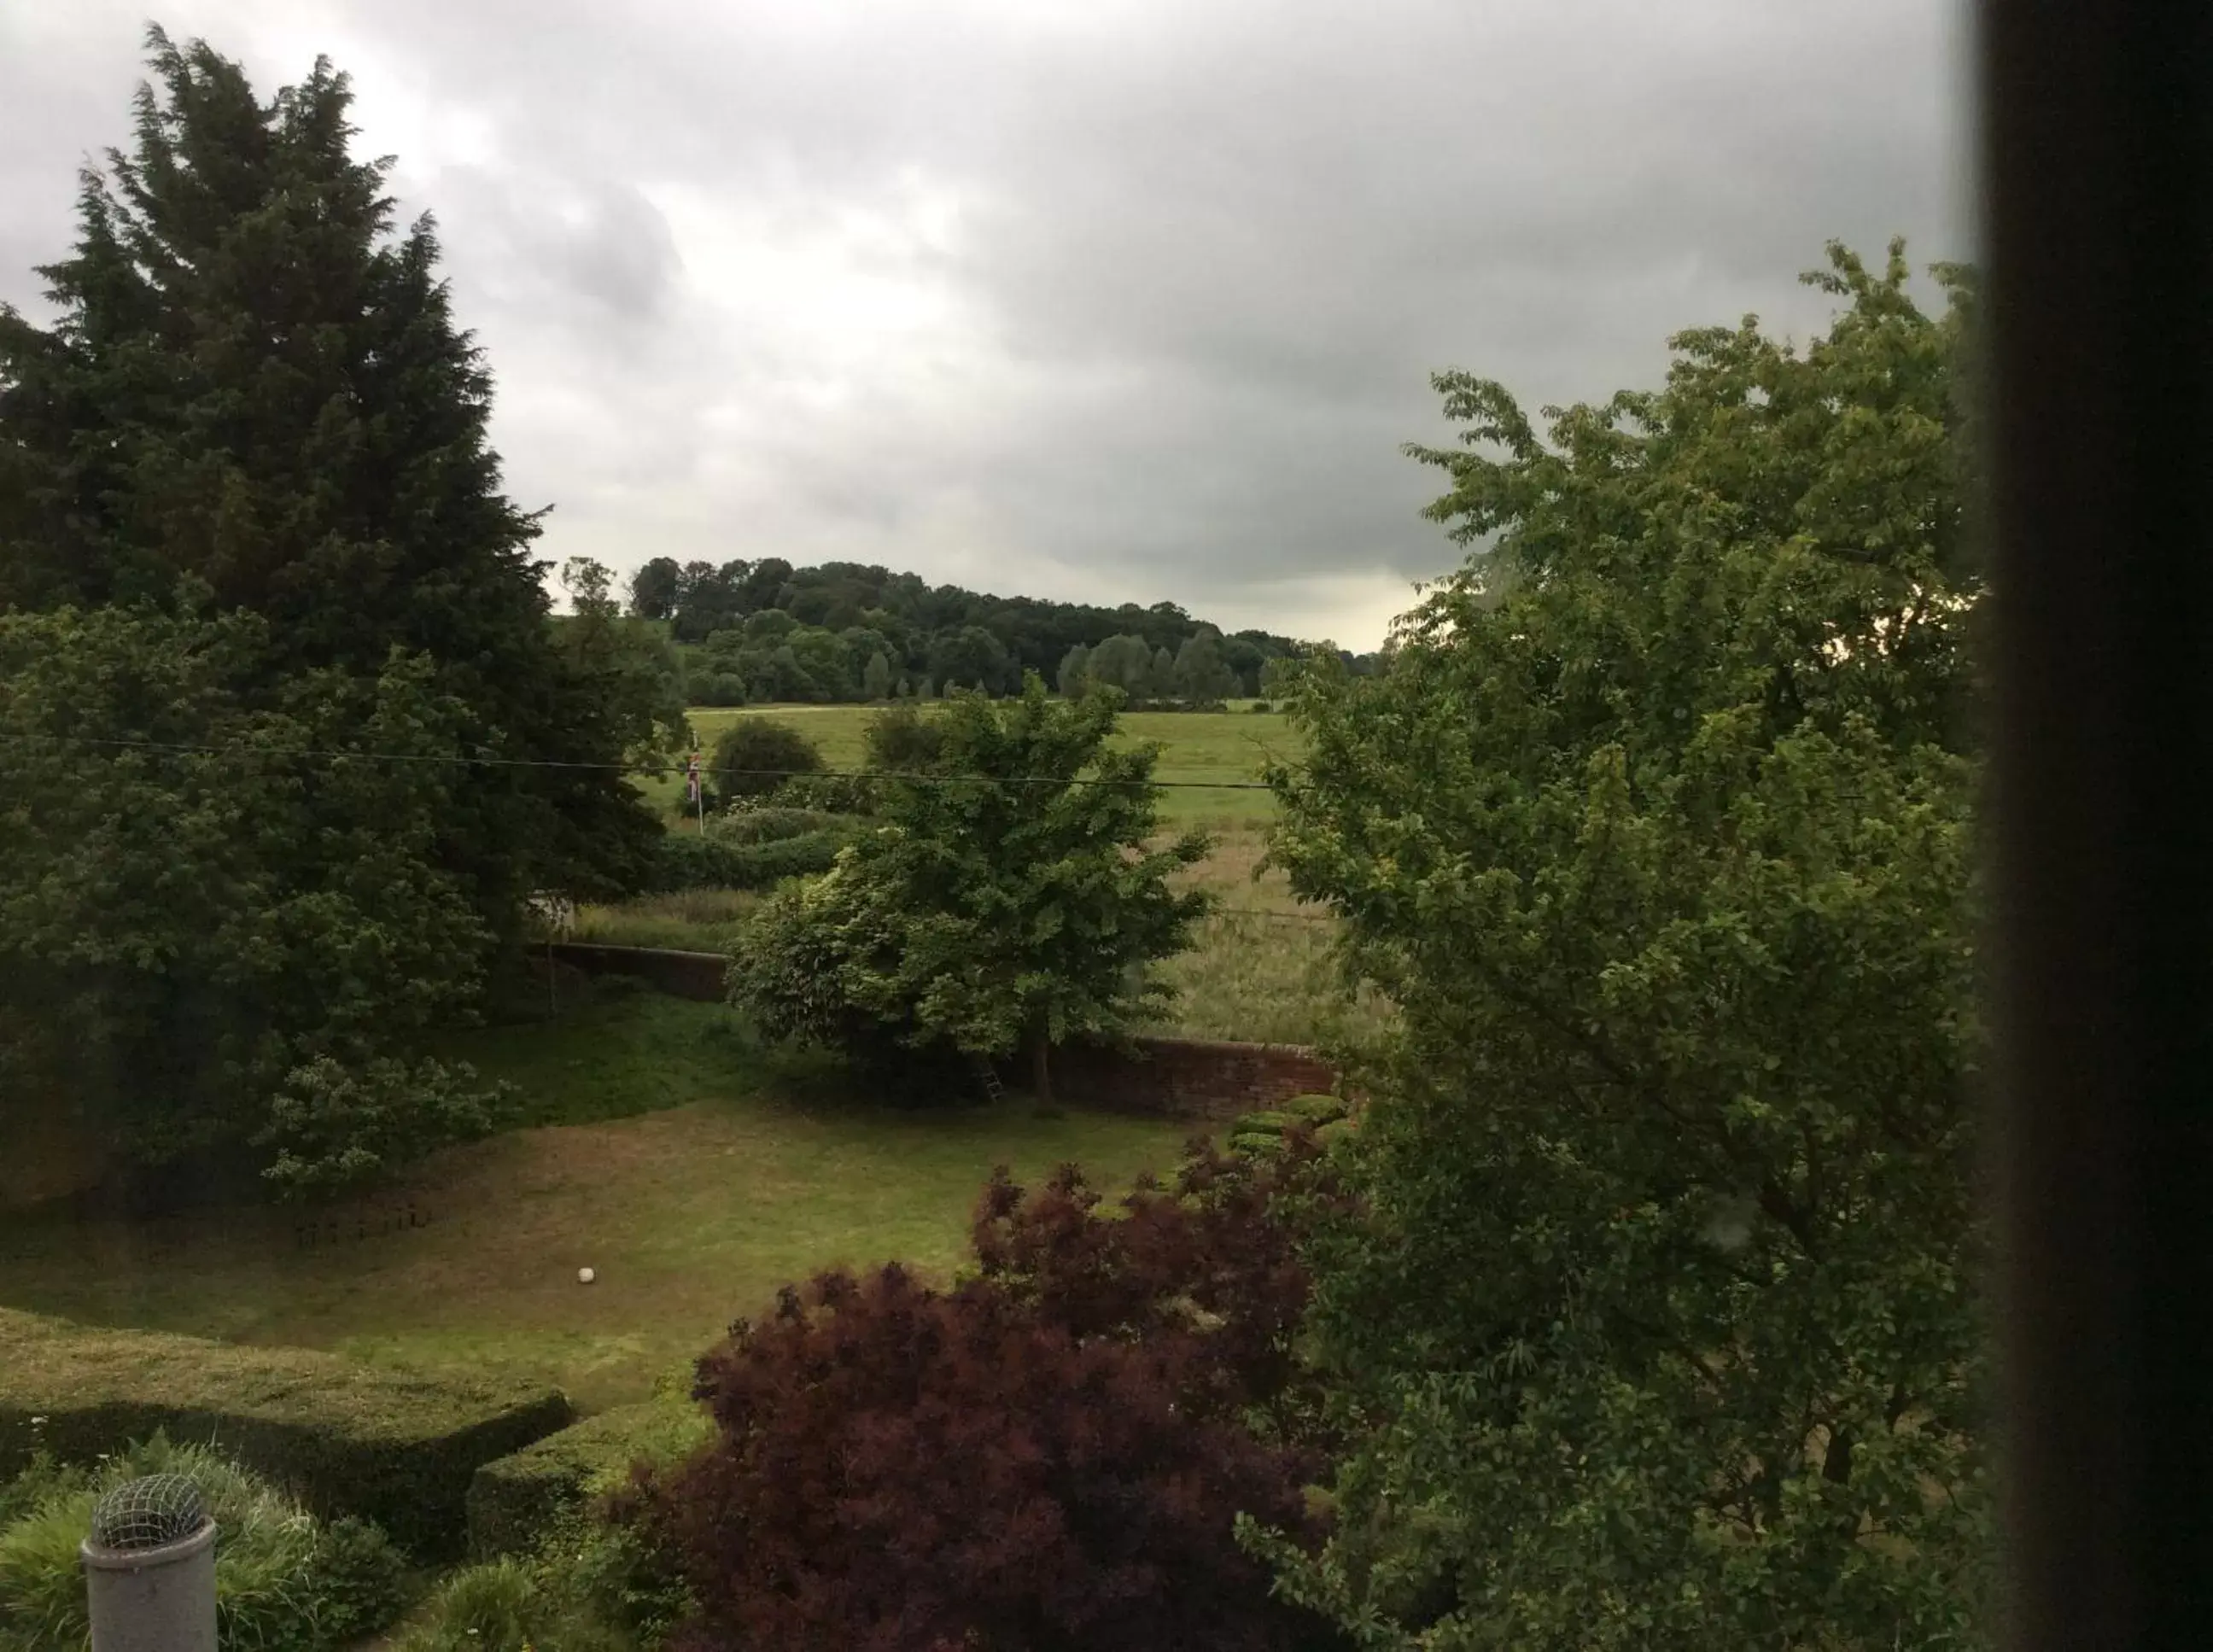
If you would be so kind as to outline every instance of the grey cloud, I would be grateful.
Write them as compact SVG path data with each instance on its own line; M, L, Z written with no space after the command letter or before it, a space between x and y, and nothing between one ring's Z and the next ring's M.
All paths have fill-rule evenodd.
M1508 8L1472 0L1172 3L753 6L331 1L310 19L369 94L377 75L424 107L473 116L491 136L485 155L399 157L406 208L437 210L464 320L479 328L503 387L497 433L520 496L558 500L546 553L863 555L942 578L983 564L1008 588L1079 576L1132 600L1256 604L1330 574L1427 576L1457 554L1419 512L1438 479L1399 455L1401 442L1445 439L1428 375L1451 365L1500 376L1533 406L1656 379L1667 333L1753 312L1798 337L1822 325L1829 302L1795 283L1832 235L1874 252L1896 230L1923 259L1969 254L1954 1L1566 0ZM727 271L690 263L668 191L732 207L762 247L823 239L850 212L898 220L916 176L958 203L947 237L857 241L841 268L941 296L956 322L824 372L814 333L717 305ZM137 27L101 15L69 31L59 76L1 69L0 167L0 295L20 296L20 247L55 250L76 153L120 137ZM189 26L261 69L278 34L254 0L198 0Z
M633 185L617 180L458 166L443 169L428 183L445 240L459 237L470 247L469 266L493 301L553 310L583 329L649 327L666 316L683 269L667 219Z

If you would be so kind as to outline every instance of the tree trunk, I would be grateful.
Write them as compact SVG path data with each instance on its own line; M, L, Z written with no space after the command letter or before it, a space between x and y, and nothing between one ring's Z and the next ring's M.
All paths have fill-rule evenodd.
M1053 1100L1050 1070L1050 1033L1041 1027L1031 1035L1031 1054L1033 1097L1039 1105L1051 1105Z

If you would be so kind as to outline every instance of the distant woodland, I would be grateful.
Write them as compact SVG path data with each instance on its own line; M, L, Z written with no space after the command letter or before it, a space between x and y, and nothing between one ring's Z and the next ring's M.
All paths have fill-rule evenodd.
M1269 663L1307 651L1310 644L1258 630L1226 633L1170 602L1112 607L984 594L875 566L836 562L798 569L779 558L711 564L655 558L639 569L630 583L631 612L639 619L665 624L681 655L686 696L694 704L853 701L936 695L955 684L1001 695L1016 691L1026 670L1071 693L1089 682L1113 682L1138 704L1207 704L1266 692ZM1344 655L1356 671L1373 668L1374 657Z

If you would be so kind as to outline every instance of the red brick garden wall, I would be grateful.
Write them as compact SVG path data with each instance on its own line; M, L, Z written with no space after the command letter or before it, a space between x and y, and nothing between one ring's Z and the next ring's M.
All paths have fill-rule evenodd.
M1227 1120L1248 1111L1273 1106L1297 1094L1334 1092L1339 1077L1333 1068L1304 1046L1149 1037L1137 1039L1134 1052L1080 1045L1063 1047L1053 1054L1057 1099L1079 1105L1161 1117ZM722 1001L727 960L722 954L558 942L550 949L558 961L589 974L619 973L637 977L671 996L710 1002ZM1002 1074L1011 1084L1023 1080L1010 1063Z
M1339 1076L1331 1065L1305 1046L1143 1036L1131 1052L1079 1045L1064 1046L1053 1054L1056 1098L1077 1104L1159 1116L1227 1120L1247 1112L1274 1106L1298 1094L1334 1092Z

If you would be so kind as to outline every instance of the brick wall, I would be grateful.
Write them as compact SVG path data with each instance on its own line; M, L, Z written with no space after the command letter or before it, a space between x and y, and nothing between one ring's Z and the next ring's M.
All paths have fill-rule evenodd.
M1074 1104L1152 1116L1224 1121L1249 1111L1276 1106L1298 1094L1333 1092L1339 1078L1335 1070L1305 1046L1143 1036L1130 1052L1088 1045L1064 1045L1053 1055L1057 1098ZM669 995L710 1002L722 1001L727 960L722 954L574 943L555 943L550 949L558 960L590 974L618 973L638 977ZM1020 1063L1002 1069L1009 1084L1027 1081Z
M1062 1047L1053 1056L1056 1097L1073 1103L1156 1116L1225 1121L1249 1111L1275 1106L1298 1094L1335 1092L1339 1079L1336 1070L1306 1046L1141 1036L1132 1052L1078 1045Z

